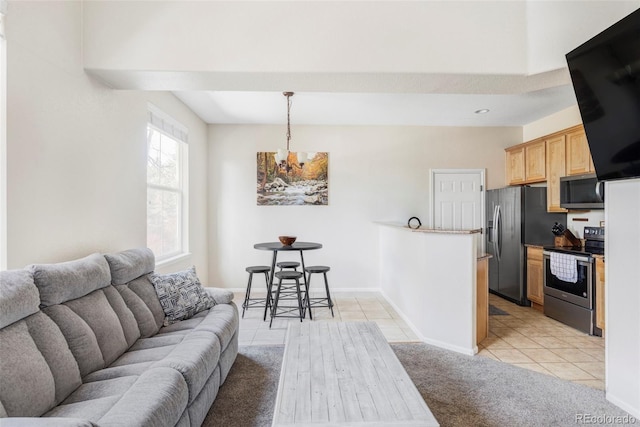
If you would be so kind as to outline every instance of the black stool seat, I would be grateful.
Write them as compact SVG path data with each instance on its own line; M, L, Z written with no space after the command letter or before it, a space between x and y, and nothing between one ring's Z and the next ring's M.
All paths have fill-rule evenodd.
M275 276L280 279L298 279L302 277L303 276L303 272L293 271L280 271L275 273Z
M284 261L276 263L278 264L276 265L281 268L296 268L300 266L300 264L299 262L291 261Z
M305 268L306 271L310 273L324 273L330 271L330 267L326 266L319 265L317 266L310 266Z
M269 272L271 268L268 266L250 266L245 268L245 270L250 273L260 273Z

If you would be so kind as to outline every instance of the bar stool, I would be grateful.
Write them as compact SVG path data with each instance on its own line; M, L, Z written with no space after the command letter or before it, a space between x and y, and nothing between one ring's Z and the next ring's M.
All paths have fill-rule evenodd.
M297 271L299 270L297 270L300 265L300 263L295 261L281 261L276 264L278 268L279 266L280 271L292 269L292 270ZM283 284L284 287L289 291L295 291L295 283L290 283L292 284Z
M249 277L246 291L244 301L242 305L243 310L242 313L242 319L244 316L245 310L263 303L265 304L265 311L270 302L269 293L269 273L271 269L269 266L250 266L245 269L249 274ZM264 273L265 277L267 290L267 294L266 298L250 298L253 274L255 273Z
M311 307L328 307L331 311L332 317L334 317L333 306L334 305L330 296L327 277L327 272L330 271L330 267L326 266L319 265L317 266L310 266L305 268L305 271L308 273L306 282L307 286L307 290L309 290L311 285L310 281L312 273L322 273L324 277L324 282L325 286L326 296L322 298L311 298L307 294L307 304L309 308L310 318L312 318ZM322 304L324 300L327 304Z
M300 318L301 323L304 317L304 306L302 293L300 287L300 280L303 276L303 272L293 271L279 271L274 274L278 279L276 293L271 312L270 328L275 317L279 317ZM291 306L279 307L280 300L297 300L297 307ZM295 289L292 293L286 286L283 286L283 280L295 281ZM297 310L299 312L299 316L287 315L288 313L292 313ZM285 310L278 315L278 309L283 309ZM285 297L281 299L281 293Z
M283 262L278 262L277 265L280 269L281 272L284 269L294 269L296 272L300 264L299 262L291 261L281 261Z

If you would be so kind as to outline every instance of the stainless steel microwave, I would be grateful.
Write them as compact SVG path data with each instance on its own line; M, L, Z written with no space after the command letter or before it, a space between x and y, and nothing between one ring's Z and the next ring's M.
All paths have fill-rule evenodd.
M560 206L564 208L573 209L604 209L604 182L599 181L594 173L589 175L569 176L560 178Z

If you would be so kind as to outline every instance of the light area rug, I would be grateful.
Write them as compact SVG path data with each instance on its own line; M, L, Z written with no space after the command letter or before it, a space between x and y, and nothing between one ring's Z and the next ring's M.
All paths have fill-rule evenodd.
M478 356L467 356L421 343L391 344L391 346L441 426L488 427L519 426L546 427L580 425L579 417L599 417L608 425L618 417L630 417L627 413L607 401L602 391ZM272 418L284 346L241 346L237 359L219 393L203 424L207 427L222 426L270 426ZM588 418L595 421L599 418Z

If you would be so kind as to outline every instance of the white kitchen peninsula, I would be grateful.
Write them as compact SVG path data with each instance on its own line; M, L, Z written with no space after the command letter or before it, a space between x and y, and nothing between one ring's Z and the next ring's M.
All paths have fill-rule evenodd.
M469 355L477 353L476 333L477 323L477 263L482 257L478 249L480 230L411 229L402 224L379 222L379 248L380 286L382 294L410 326L423 342Z

